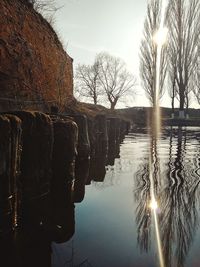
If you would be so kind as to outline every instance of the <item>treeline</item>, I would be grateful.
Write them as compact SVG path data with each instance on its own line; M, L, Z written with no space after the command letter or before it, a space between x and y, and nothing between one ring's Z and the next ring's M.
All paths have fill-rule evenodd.
M153 106L156 106L156 93L159 99L162 98L163 95L167 90L171 100L172 113L174 114L175 100L179 105L179 117L185 117L188 112L188 109L194 98L200 105L200 55L199 51L200 45L200 2L197 0L170 0L163 13L162 7L163 1L157 0L149 0L147 8L147 13L144 25L144 29L143 38L141 42L140 57L140 72L144 90L145 90L146 94ZM159 73L158 81L156 81L156 72ZM156 82L158 83L158 92L156 92ZM160 21L164 19L163 26ZM164 38L167 38L165 45L164 43ZM158 62L159 61L160 68L158 71ZM167 32L167 36L163 35Z

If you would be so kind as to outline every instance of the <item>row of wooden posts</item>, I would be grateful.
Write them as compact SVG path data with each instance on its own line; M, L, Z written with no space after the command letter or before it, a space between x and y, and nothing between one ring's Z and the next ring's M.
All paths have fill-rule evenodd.
M93 181L103 181L106 172L105 165L114 165L114 159L119 156L119 144L127 133L129 124L125 121L118 118L108 118L104 115L98 115L94 118L78 115L45 114L40 112L17 111L6 114L1 114L0 119L0 226L0 237L8 234L14 231L17 226L23 229L29 225L43 228L50 235L50 239L60 242L69 238L74 229L65 229L65 223L68 219L65 210L71 208L73 213L73 202L82 202L85 192L85 185ZM71 228L75 225L72 223Z

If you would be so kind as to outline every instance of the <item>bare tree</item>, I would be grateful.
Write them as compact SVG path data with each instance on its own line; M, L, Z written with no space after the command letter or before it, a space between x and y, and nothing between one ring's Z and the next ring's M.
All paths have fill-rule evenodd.
M168 86L168 92L171 99L172 114L172 118L174 118L175 110L175 97L176 99L178 89L176 80L176 76L177 60L177 55L173 52L169 50L168 51Z
M179 116L184 118L184 109L187 109L189 104L189 95L192 88L189 86L192 85L191 79L192 79L198 57L198 49L200 29L200 0L171 0L169 3L168 17L169 39L169 45L168 49L169 57L169 62L170 66L169 71L171 79L171 83L176 85L175 86L179 103Z
M55 13L63 6L57 6L56 1L57 0L27 0L32 4L33 4L34 9L38 12L52 25L54 23Z
M82 97L86 97L92 99L92 100L95 105L97 104L99 100L99 96L102 95L102 92L99 79L99 70L100 70L98 62L96 62L92 65L86 65L82 64L81 66L80 63L76 69L75 80L75 87L76 93L77 93Z
M154 42L154 37L159 28L161 12L161 1L157 0L149 0L147 8L147 15L144 23L144 27L143 38L141 42L140 53L140 74L142 82L142 85L145 91L148 98L155 108L156 102L156 83L157 61L158 53L157 49L157 45L155 41ZM160 63L159 88L158 97L161 98L164 93L164 83L166 75L166 55L165 51L167 46L163 46L161 51L160 58Z
M200 105L200 47L198 47L198 58L196 62L195 68L195 72L194 70L193 73L190 86L192 89L192 91L199 105Z
M99 77L100 82L102 89L106 95L107 99L110 104L110 109L113 111L118 101L124 99L122 98L128 95L128 94L133 95L135 92L134 87L135 89L136 83L136 78L131 74L127 71L125 63L119 58L114 57L107 53L103 52L97 55L95 62L98 62L100 68Z
M76 68L75 81L75 89L76 93L83 97L90 98L95 105L101 101L108 101L110 105L110 109L113 111L118 101L122 100L128 95L134 95L135 91L134 89L136 85L136 78L131 74L127 71L125 63L119 58L114 57L107 53L104 52L97 54L93 65L80 65Z

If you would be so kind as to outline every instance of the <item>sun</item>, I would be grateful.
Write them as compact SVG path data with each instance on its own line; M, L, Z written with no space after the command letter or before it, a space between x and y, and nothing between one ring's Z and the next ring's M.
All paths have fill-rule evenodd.
M153 37L153 40L156 44L161 46L165 44L167 40L168 30L166 27L163 27L161 28L157 31Z

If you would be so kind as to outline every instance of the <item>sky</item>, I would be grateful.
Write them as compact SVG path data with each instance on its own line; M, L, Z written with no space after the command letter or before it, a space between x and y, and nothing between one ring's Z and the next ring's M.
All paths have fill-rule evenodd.
M148 0L56 0L57 5L63 7L56 12L56 19L54 27L60 38L66 51L74 60L74 70L77 64L92 64L97 53L104 51L108 52L112 55L122 58L125 62L129 71L137 78L136 96L117 106L118 108L122 107L137 106L149 106L149 102L141 86L141 83L139 75L139 49L143 31L143 26L146 13L147 3ZM170 106L170 100L166 93L160 102L162 106Z

